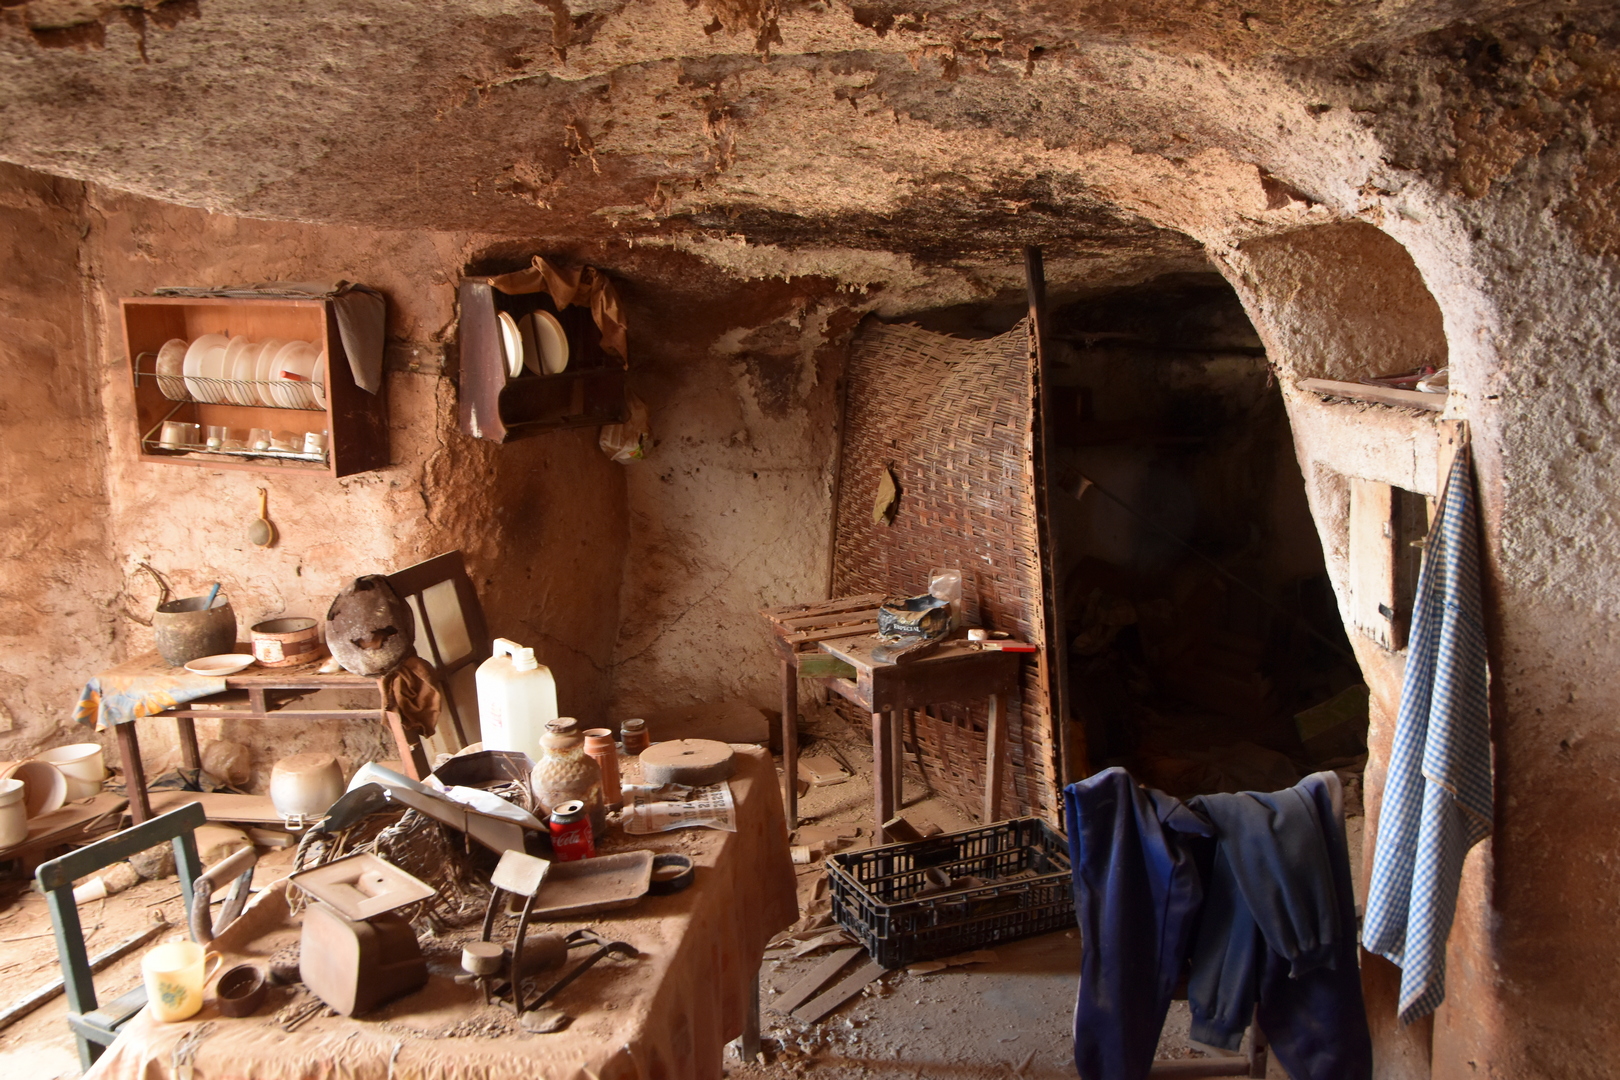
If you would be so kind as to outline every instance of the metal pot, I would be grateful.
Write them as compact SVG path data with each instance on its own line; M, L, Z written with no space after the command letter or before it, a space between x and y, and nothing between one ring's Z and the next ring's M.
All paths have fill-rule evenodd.
M222 595L216 598L212 608L204 610L207 597L197 596L168 602L158 606L153 616L152 625L158 651L169 664L179 666L201 657L236 652L236 616L227 599Z

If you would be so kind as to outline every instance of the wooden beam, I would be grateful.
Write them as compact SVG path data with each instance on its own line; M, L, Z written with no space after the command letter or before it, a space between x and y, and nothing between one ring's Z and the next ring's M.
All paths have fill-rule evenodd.
M1377 404L1439 412L1444 409L1448 395L1404 390L1360 383L1312 378L1299 380L1298 387L1325 396L1345 398Z
M868 984L883 974L885 969L874 960L867 963L823 994L794 1011L793 1015L800 1020L815 1023L857 994Z

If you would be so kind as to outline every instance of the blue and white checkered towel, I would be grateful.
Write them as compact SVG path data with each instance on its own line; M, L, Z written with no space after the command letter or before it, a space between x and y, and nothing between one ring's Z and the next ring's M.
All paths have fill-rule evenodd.
M1399 711L1381 809L1363 938L1364 946L1402 967L1399 1019L1406 1024L1433 1011L1444 998L1445 953L1466 852L1491 832L1493 801L1486 642L1482 617L1478 521L1468 451L1457 454L1427 543L1418 585Z

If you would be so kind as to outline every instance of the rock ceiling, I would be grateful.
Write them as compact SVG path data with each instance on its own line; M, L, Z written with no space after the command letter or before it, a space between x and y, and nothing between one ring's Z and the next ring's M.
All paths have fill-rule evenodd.
M1462 0L1257 0L1252 8L1211 0L1117 2L930 0L908 6L764 0L480 0L446 5L406 0L170 0L0 0L0 157L41 170L230 214L314 222L473 231L511 237L624 238L741 258L749 246L884 253L938 266L1008 258L1033 241L1061 259L1168 264L1199 262L1203 245L1326 214L1364 211L1368 191L1396 195L1449 137L1445 83L1427 73L1456 66L1455 26L1502 14ZM1389 146L1406 138L1406 160L1392 161Z

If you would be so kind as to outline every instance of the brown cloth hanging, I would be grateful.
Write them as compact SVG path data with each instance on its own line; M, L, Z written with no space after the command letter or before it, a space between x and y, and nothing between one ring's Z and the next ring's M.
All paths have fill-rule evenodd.
M421 657L413 655L407 658L383 677L385 708L400 713L402 725L408 737L419 739L429 738L435 733L443 702L443 695L433 668Z
M512 295L546 292L551 296L559 309L575 304L589 308L602 336L601 348L623 360L628 360L627 331L616 290L607 276L595 268L587 266L575 271L560 269L539 256L534 256L531 268L487 279L494 289Z

